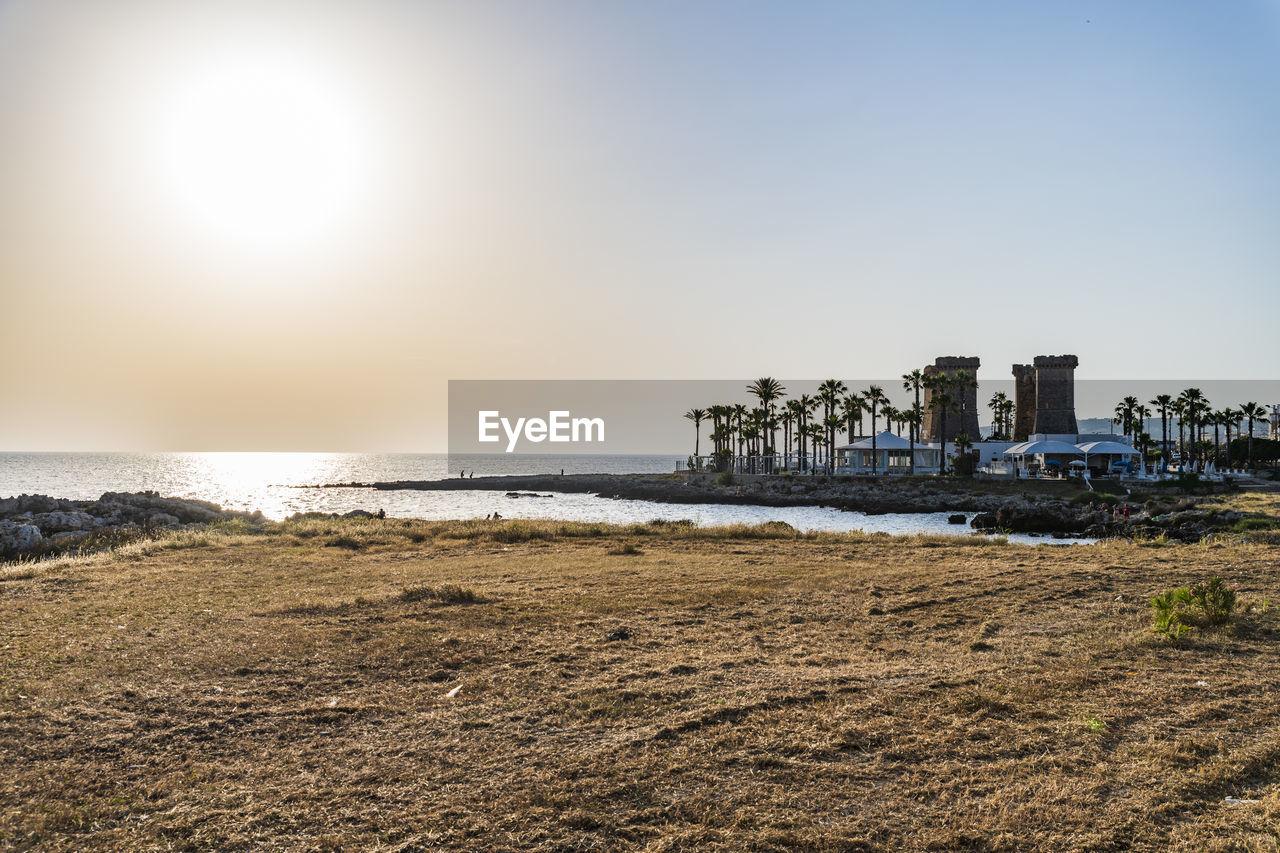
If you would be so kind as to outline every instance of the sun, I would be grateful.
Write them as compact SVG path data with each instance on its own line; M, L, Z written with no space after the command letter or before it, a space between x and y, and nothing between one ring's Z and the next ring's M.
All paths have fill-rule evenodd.
M175 81L167 104L160 110L150 155L157 184L175 214L202 236L236 249L269 251L306 248L330 239L352 220L367 199L371 169L368 127L358 102L328 68L287 52L238 51L195 67Z

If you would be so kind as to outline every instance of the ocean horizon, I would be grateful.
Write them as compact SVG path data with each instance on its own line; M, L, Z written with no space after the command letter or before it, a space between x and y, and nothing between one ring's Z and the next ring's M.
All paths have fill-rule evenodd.
M274 521L305 512L343 513L355 510L384 511L389 517L440 520L483 518L497 512L505 519L551 519L592 523L631 524L658 520L688 520L699 526L784 522L801 531L969 535L969 526L949 524L951 512L870 514L820 506L767 506L732 504L686 504L610 498L580 493L519 493L518 497L494 490L381 490L357 487L328 487L334 484L446 479L451 465L482 476L513 474L669 473L686 457L674 455L426 454L381 454L270 452L98 452L0 452L0 498L34 493L75 500L96 500L106 492L156 491L165 496L211 501L227 509L261 513ZM1009 540L1048 544L1044 537L1014 534Z
M316 500L304 494L319 485L445 479L457 468L482 476L558 473L665 473L674 471L676 462L686 457L675 455L521 454L374 453L273 452L210 451L204 452L0 452L0 498L26 493L81 500L95 499L109 491L157 491L164 495L212 501L232 510L261 510L268 515L288 507L305 512Z

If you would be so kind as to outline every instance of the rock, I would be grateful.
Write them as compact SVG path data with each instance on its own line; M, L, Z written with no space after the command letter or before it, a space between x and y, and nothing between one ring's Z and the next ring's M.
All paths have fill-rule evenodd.
M605 639L610 642L624 641L632 638L634 636L628 628L624 627L607 634Z
M147 520L147 525L151 527L177 527L180 523L179 519L171 514L161 512L150 515Z
M61 500L43 495L31 495L23 494L15 498L10 498L0 501L0 515L7 516L22 514L39 514L74 508L70 502Z
M0 555L7 556L13 556L37 546L43 541L43 536L40 530L35 524L23 522L0 521Z
M350 519L351 518L371 519L376 517L374 514L364 510L358 509L344 513L341 517Z
M960 512L956 514L952 514L948 516L948 524L955 525L962 525L966 523L966 516Z
M969 525L978 530L993 530L997 528L997 519L996 514L989 512L981 512L974 516Z
M36 524L45 536L67 531L85 531L94 529L98 524L97 520L92 516L82 511L63 511L59 510L32 516L32 522Z

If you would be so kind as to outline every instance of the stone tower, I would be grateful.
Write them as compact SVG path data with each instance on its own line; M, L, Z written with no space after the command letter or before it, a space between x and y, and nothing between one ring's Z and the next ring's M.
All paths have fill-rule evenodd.
M951 394L955 399L954 408L946 413L946 441L952 441L958 434L965 433L974 441L980 440L978 418L977 387L969 387L960 392L952 390ZM940 374L953 377L963 369L976 379L981 360L977 357L953 357L938 357L933 365L926 366L922 372L927 376L936 376ZM942 441L942 410L932 405L933 389L926 388L922 399L923 415L922 435L925 440Z
M1034 432L1036 409L1036 373L1033 365L1015 364L1011 367L1015 380L1015 416L1012 439L1018 442L1027 441L1030 434Z
M1078 364L1078 358L1074 355L1036 356L1033 362L1035 373L1035 419L1031 432L1041 434L1078 434L1078 429L1074 403L1074 371ZM1021 408L1017 417L1021 420Z

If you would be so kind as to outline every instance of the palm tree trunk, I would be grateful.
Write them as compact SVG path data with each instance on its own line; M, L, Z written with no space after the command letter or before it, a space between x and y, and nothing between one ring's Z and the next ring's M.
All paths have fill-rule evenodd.
M946 455L945 451L946 441L946 407L940 407L940 413L941 452L940 459L940 475L945 475L946 471Z

